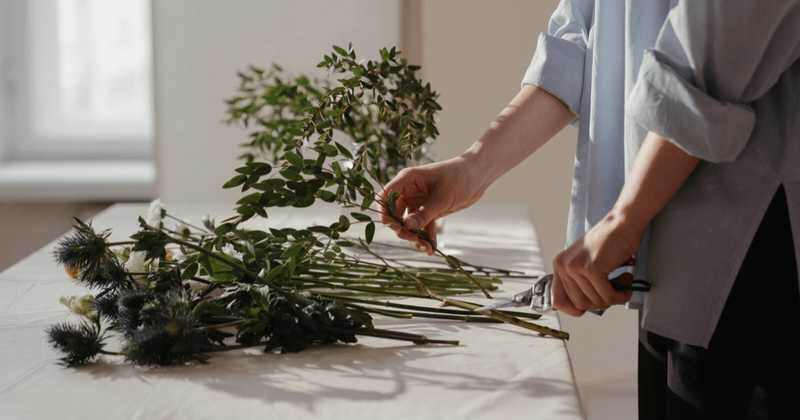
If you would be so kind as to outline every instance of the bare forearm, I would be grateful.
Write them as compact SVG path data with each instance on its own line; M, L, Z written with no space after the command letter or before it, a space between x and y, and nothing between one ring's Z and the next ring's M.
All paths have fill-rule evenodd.
M616 268L630 264L630 257L638 250L645 227L674 195L700 160L686 153L665 139L651 132L647 136L637 156L630 174L614 207L605 218L598 223L583 236L572 244L554 260L554 309L579 317L585 310L606 308L611 305L629 301L631 292L614 291L608 281L608 275ZM626 281L632 280L632 275L626 274Z
M501 113L481 138L460 157L469 161L471 166L483 181L482 190L528 157L572 121L576 117L562 101L536 86L526 85Z
M630 174L612 211L609 216L620 218L622 224L639 233L643 232L646 226L667 203L677 191L701 159L688 154L672 143L650 131L647 136L637 156Z

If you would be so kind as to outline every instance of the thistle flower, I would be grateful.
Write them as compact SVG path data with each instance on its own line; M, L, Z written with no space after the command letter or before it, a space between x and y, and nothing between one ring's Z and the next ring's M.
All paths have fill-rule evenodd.
M133 289L121 292L116 302L117 310L117 316L114 322L114 328L122 333L127 337L131 335L142 325L141 312L145 305L159 300L159 295L153 290L139 286Z
M88 363L102 351L104 337L100 335L100 326L96 323L83 322L78 326L65 323L55 325L48 328L47 333L49 337L49 342L58 350L66 354L65 356L59 359L67 366L71 367Z
M91 225L75 219L77 223L74 227L74 233L59 241L54 251L54 255L57 261L69 270L79 270L78 281L90 287L108 287L121 286L126 282L125 273L115 254L109 250L109 244L106 238L111 234L107 231L96 233Z
M203 329L197 316L192 310L188 295L182 290L171 290L165 294L159 295L160 299L153 300L142 305L138 318L141 325L135 330L128 332L127 341L123 348L122 352L128 360L141 365L167 365L177 363L183 363L193 360L204 361L207 357L202 353L211 348L210 335Z
M114 291L110 291L98 296L93 303L93 310L99 314L100 318L111 323L114 326L119 316L119 310L117 304L119 297L118 292Z

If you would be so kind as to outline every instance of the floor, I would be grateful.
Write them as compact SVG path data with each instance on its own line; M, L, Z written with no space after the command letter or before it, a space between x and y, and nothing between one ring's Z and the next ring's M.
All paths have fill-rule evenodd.
M621 380L579 387L583 409L587 420L634 420L638 418L637 395L637 382L635 376Z

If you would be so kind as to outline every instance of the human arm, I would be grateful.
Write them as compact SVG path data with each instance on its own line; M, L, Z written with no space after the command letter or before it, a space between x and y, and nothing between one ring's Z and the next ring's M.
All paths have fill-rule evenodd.
M556 257L553 263L554 273L553 305L555 309L573 316L580 316L588 309L603 309L629 300L632 292L614 291L608 280L608 275L614 270L624 265L638 249L645 227L666 204L680 187L700 160L685 152L669 141L653 132L649 132L637 156L628 179L625 184L616 203L609 214L577 241ZM628 274L627 280L633 280Z
M756 114L751 103L769 90L788 67L798 59L798 3L769 1L732 3L712 0L680 1L671 9L654 48L645 52L636 82L626 104L626 113L629 118L651 132L635 162L636 170L630 174L619 201L610 214L556 259L555 271L579 272L583 266L591 267L592 274L568 274L556 290L556 307L577 316L587 309L597 309L628 300L625 293L615 293L606 286L602 292L594 288L594 281L607 275L636 251L646 225L666 202L660 203L655 212L622 200L638 194L658 191L650 181L638 175L645 164L657 166L660 159L644 159L652 150L652 138L656 133L686 155L714 163L735 160L747 146L756 120ZM678 156L661 176L678 180L676 191L685 179ZM619 212L623 208L640 220L626 229ZM675 190L664 195L668 202ZM659 201L652 197L639 203ZM751 28L746 33L741 27Z
M540 147L573 120L575 116L562 101L542 89L532 85L525 85L479 140L460 156L449 160L425 166L405 169L394 179L385 186L380 198L386 199L388 190L401 194L396 203L396 215L402 219L404 226L400 227L389 214L384 213L383 221L391 225L399 237L410 241L418 248L432 255L434 251L429 245L407 229L422 228L436 242L434 224L436 219L466 208L474 204L494 181L517 165Z

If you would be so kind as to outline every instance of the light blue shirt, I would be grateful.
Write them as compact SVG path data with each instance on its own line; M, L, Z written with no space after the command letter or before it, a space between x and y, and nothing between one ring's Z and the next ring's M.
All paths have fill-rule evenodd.
M562 0L551 18L548 33L541 34L535 54L522 83L539 86L562 100L577 117L574 123L579 129L566 244L574 242L605 216L614 205L647 132L652 130L702 160L682 188L646 230L633 272L637 278L645 278L653 284L651 293L633 298L633 306L644 306L643 328L690 344L707 346L744 256L774 193L781 183L785 185L795 241L800 240L800 117L800 46L800 5L798 1L654 0Z

